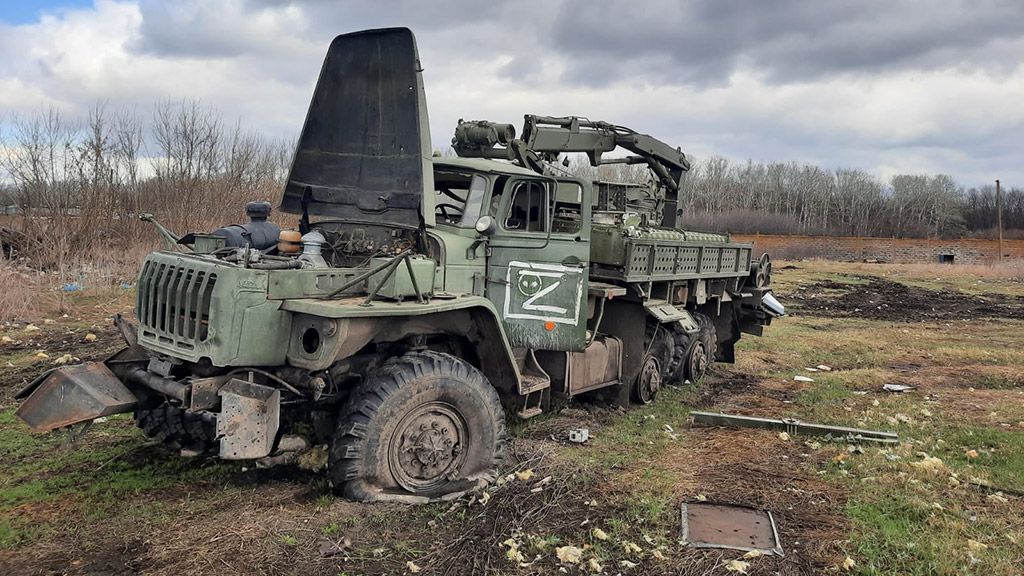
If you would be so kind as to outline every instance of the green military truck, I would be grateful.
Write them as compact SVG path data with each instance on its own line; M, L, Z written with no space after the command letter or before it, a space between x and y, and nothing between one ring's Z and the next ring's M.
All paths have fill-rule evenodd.
M664 382L700 379L713 361L731 362L740 333L760 335L764 325L785 312L770 292L771 261L725 235L677 230L677 192L689 162L680 150L623 127L583 119L527 116L521 137L510 124L460 121L452 144L458 158L432 155L423 87L414 36L405 28L339 35L328 50L279 207L300 217L299 232L282 232L268 220L269 204L251 203L249 223L179 238L162 228L170 248L147 255L138 278L136 323L115 319L128 346L105 361L58 368L40 376L22 392L18 415L35 430L82 429L100 416L131 411L145 434L192 452L216 451L222 459L281 461L312 446L328 445L328 472L337 492L353 499L421 502L457 496L493 481L502 463L506 412L527 419L568 398L597 391L622 401L651 402ZM646 185L590 181L568 175L558 161L570 153L585 153L592 164L646 164L652 177Z

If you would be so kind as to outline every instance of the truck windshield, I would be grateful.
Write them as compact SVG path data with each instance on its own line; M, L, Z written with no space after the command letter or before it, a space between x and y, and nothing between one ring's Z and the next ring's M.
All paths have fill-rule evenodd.
M487 185L487 179L478 174L461 173L455 172L435 171L435 216L438 223L453 225L465 228L472 228L475 224L480 215L480 211Z

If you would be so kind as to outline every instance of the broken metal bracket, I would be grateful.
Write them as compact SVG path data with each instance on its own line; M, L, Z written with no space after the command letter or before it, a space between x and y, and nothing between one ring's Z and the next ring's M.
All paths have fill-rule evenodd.
M867 441L888 444L899 444L898 433L808 423L791 418L773 419L717 413L701 412L690 412L692 423L710 426L724 426L771 429L784 431L790 434L801 433L811 435L840 437L853 442L862 442Z

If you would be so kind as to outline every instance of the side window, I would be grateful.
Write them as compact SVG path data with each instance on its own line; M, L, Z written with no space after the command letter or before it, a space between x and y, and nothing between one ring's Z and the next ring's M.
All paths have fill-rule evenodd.
M508 230L520 230L530 232L547 232L547 200L546 187L542 182L534 181L524 181L516 184L509 206L509 210L504 223L504 228Z
M552 215L552 233L576 234L580 232L582 224L582 188L577 182L559 182L554 199Z

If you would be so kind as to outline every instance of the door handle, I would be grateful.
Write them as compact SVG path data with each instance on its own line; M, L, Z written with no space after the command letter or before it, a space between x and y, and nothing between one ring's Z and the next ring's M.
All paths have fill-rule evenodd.
M578 257L574 255L570 255L565 258L561 261L561 264L567 266L575 266L582 267L582 261Z

